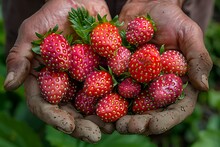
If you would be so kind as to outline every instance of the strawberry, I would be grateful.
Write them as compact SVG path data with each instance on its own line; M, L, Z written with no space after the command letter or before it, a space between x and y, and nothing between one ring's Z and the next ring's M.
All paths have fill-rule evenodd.
M159 75L161 71L161 61L159 52L157 48L154 44L146 44L144 45L139 47L132 55L129 63L129 67L128 69L130 73L132 78L141 83L147 83L149 82L158 76L160 76Z
M66 103L72 101L72 100L75 96L77 92L77 88L78 88L77 82L71 79L72 80L69 80L68 90L67 91L66 95L62 98L62 102Z
M85 78L83 89L86 94L86 95L94 97L101 97L111 92L113 88L113 81L112 77L108 72L104 71L95 71L93 72L87 76L86 80Z
M82 44L76 44L71 47L70 65L69 72L72 78L78 81L84 81L87 75L91 73L93 71L98 67L100 58L99 57L92 49L90 45Z
M76 9L72 9L72 10L69 14L69 19L72 24L73 25L71 25L80 38L82 39L84 43L91 44L91 45L95 52L97 52L100 56L108 58L112 56L113 56L114 52L121 46L122 42L121 36L120 36L118 27L123 25L121 24L123 23L119 23L118 18L118 16L115 17L110 21L107 20L107 15L101 17L99 14L97 15L98 21L96 21L96 18L90 15L88 11L83 8L80 8Z
M107 63L111 69L114 74L118 76L125 72L128 68L128 64L131 56L131 52L125 47L122 46L117 49L112 57L108 59Z
M67 73L63 72L57 72L47 69L49 68L44 68L39 72L38 79L39 85L41 92L42 95L44 99L48 102L52 104L58 104L66 94L68 89L69 79Z
M141 93L134 99L132 107L132 111L136 114L142 114L146 111L153 110L157 109L157 107L154 103L154 101L150 98L149 93L145 91L141 91Z
M40 53L45 65L49 68L53 70L56 70L65 71L69 69L69 62L70 50L70 46L69 44L62 34L50 33L52 34L50 34L44 38L40 45Z
M97 105L96 112L97 115L105 122L114 122L123 116L127 114L128 110L128 104L129 104L126 100L116 93L110 93L112 94L108 94L102 98L100 100Z
M95 114L96 108L97 107L95 107L98 101L98 99L94 97L88 96L87 96L82 90L78 92L73 103L74 106L77 110L86 115L90 115Z
M33 47L32 46L32 51L37 54L41 55L43 61L46 66L50 69L60 71L67 71L69 68L69 62L70 50L70 46L68 42L64 36L61 33L61 32L56 31L58 30L58 26L56 25L53 29L49 29L46 33L42 35L43 34L36 33L36 35L38 38L38 40L34 40L32 43Z
M130 77L125 79L118 85L118 92L122 97L127 98L133 98L135 97L140 93L141 89L141 85L135 81Z
M155 103L158 107L164 107L171 104L175 102L182 93L183 89L183 85L182 81L180 77L174 74L165 74L160 76L151 83L150 82L149 89L149 93L151 97Z
M121 38L120 37L119 31L117 27L108 22L106 22L98 25L94 28L91 34L91 45L92 47L100 56L107 57L107 58L113 56L114 52L121 46L122 42Z
M182 76L186 74L187 70L187 63L186 59L181 52L180 52L176 50L168 50L166 51L161 54L161 58L162 70L163 72L168 74L169 73L173 73L179 76Z
M150 17L149 14L147 17L143 16L141 16L137 17L129 22L126 31L126 37L127 41L131 44L138 45L144 44L151 40L154 34L155 30L156 30L155 25L153 21Z

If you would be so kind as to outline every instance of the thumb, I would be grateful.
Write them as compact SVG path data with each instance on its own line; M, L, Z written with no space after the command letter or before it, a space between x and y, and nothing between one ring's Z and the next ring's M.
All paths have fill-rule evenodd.
M8 56L6 60L7 74L4 84L4 88L7 90L14 90L18 88L24 81L24 80L27 76L30 70L30 62L33 57L33 53L31 51L31 45L27 44L17 44L19 45L15 45L10 51Z
M213 64L208 52L206 48L205 47L203 39L203 34L200 28L195 24L191 27L186 28L184 26L181 32L179 35L180 37L179 43L180 45L180 48L186 57L188 64L188 73L189 79L195 88L205 91L209 89L208 78Z
M29 73L31 65L31 60L33 59L34 55L34 54L31 49L32 47L31 41L32 41L37 38L37 37L32 34L33 33L30 25L28 23L31 21L24 21L19 29L18 36L16 41L14 45L9 52L9 53L6 60L7 75L5 80L4 82L4 86L5 90L14 90L16 89L22 84Z

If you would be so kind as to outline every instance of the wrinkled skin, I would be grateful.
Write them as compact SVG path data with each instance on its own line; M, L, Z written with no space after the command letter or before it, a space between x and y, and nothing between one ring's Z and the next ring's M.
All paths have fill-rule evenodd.
M208 53L204 45L203 38L203 34L199 26L188 17L184 14L178 5L167 2L157 1L153 1L149 0L148 2L137 0L129 0L122 9L120 16L120 20L126 23L137 15L146 15L148 12L155 22L157 27L157 31L154 38L153 38L152 42L160 46L165 43L165 49L177 49L182 51L187 60L188 66L188 76L189 82L188 86L184 89L185 97L183 100L179 101L175 104L170 105L167 109L163 110L159 110L146 112L142 115L127 115L123 117L117 121L116 126L117 131L123 134L127 134L131 133L148 135L155 134L159 134L164 132L183 121L183 120L193 112L197 99L198 94L200 90L205 91L209 89L208 82L208 78L210 71L212 67L212 62ZM135 7L137 9L131 9Z
M101 136L101 132L112 133L114 129L113 124L103 122L95 115L84 117L76 112L74 108L70 105L62 106L52 105L43 100L40 94L40 90L36 79L37 73L32 70L36 67L41 59L37 56L35 56L31 50L31 41L36 40L35 32L43 34L50 28L52 28L58 23L60 30L64 30L64 34L70 33L72 31L69 25L67 18L68 13L71 7L84 6L94 17L98 12L102 15L106 14L110 17L108 8L103 0L95 0L91 1L85 0L75 0L73 4L73 0L63 0L61 4L59 0L49 0L39 11L23 22L19 30L19 34L15 44L11 50L7 58L7 69L8 73L5 82L4 86L6 90L13 90L19 87L24 82L26 98L30 110L38 117L48 124L53 126L59 130L78 138L88 142L96 142L100 140ZM199 90L208 90L208 81L207 79L212 66L212 62L207 52L203 42L203 36L199 27L181 11L179 7L170 3L160 3L153 1L145 2L147 1L129 0L123 8L120 15L120 20L126 23L137 15L149 13L157 24L157 28L158 30L152 42L158 45L165 44L166 49L178 49L182 51L186 57L189 65L189 73L188 73L190 82L185 90L185 98L177 103L169 106L166 110L160 110L147 112L142 115L127 115L123 117L116 122L116 127L117 131L123 134L128 134L132 133L137 134L144 134L146 135L163 133L179 123L192 113L195 106Z
M102 130L105 132L110 133L115 129L111 124L107 124L105 129L105 123L100 120L101 119L96 119L96 116L91 116L87 119L84 118L74 110L76 110L70 105L64 106L52 105L43 100L41 96L39 87L36 79L37 73L32 69L39 66L38 62L42 59L36 56L35 56L31 50L32 45L31 44L32 41L37 39L35 33L36 32L43 34L53 27L58 24L60 30L62 30L64 35L68 34L73 32L70 26L70 24L67 18L68 14L72 7L75 8L83 6L87 9L91 15L96 16L98 12L102 15L108 14L108 19L111 19L108 8L105 1L95 0L91 1L83 0L63 0L62 3L58 0L50 0L38 11L33 15L24 21L20 27L18 37L12 49L11 49L6 61L8 74L6 78L4 86L6 90L13 90L17 88L24 83L26 97L28 106L31 112L48 124L53 126L58 129L77 138L81 139L88 142L96 142L100 140Z

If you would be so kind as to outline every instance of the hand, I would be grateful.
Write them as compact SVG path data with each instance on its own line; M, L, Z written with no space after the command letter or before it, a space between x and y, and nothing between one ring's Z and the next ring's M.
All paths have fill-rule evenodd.
M149 14L156 23L157 31L152 41L154 43L160 46L165 43L165 49L177 49L182 51L187 60L188 66L188 73L189 83L185 90L184 89L185 96L183 100L178 101L178 103L170 105L166 110L149 111L142 115L128 115L123 117L117 121L116 125L116 129L121 133L130 133L150 135L153 134L159 134L164 132L183 121L184 119L192 113L196 103L199 90L208 90L208 79L209 73L212 67L212 62L210 57L205 47L203 40L203 34L201 30L197 24L183 13L181 9L181 3L172 3L176 0L170 0L159 1L147 0L143 1L136 0L132 1L127 1L127 2L122 9L121 13L119 16L120 20L125 22L125 24L136 16Z
M41 96L39 87L36 79L36 75L33 70L34 66L36 66L38 62L38 59L31 50L32 45L31 42L37 39L35 33L36 32L43 34L53 27L57 24L60 30L62 30L64 35L68 34L73 32L70 26L68 19L68 13L71 9L83 6L88 10L90 14L96 16L97 12L101 15L109 14L109 11L105 1L95 0L91 1L81 0L63 0L62 2L59 0L49 0L42 8L33 15L24 21L20 27L18 37L16 41L7 58L6 64L8 73L5 81L4 86L6 90L13 90L19 87L24 81L25 92L29 109L38 117L48 124L53 126L60 130L77 138L90 142L97 142L101 137L100 129L107 133L111 133L113 128L110 124L106 124L100 120L93 116L91 116L85 119L75 111L70 105L64 106L52 105L43 100ZM105 130L105 125L108 127ZM91 122L94 121L95 123Z

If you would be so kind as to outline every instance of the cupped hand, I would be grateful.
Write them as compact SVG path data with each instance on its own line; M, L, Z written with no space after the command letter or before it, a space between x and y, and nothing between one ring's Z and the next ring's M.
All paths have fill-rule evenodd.
M203 34L201 30L197 24L186 15L185 15L181 9L181 5L178 5L178 3L171 3L171 0L158 1L148 0L143 1L137 0L132 1L127 1L122 10L119 16L120 20L125 22L125 29L127 24L127 23L135 17L141 15L145 15L148 13L152 18L156 24L157 30L153 39L152 38L152 42L159 46L164 44L166 49L175 49L179 50L183 53L187 60L188 66L188 71L187 75L189 79L189 83L185 90L184 89L185 96L183 100L178 101L178 103L170 105L167 109L163 110L153 111L149 111L142 115L128 115L121 118L116 124L116 129L121 133L127 133L144 134L148 135L153 134L159 134L164 132L183 121L183 120L193 112L197 99L199 91L202 90L208 90L209 86L208 83L208 79L212 66L212 61L205 47L203 39Z
M69 34L73 32L68 19L68 12L72 9L70 8L84 7L88 10L91 15L96 16L98 12L101 16L106 14L110 17L108 8L105 1L95 0L91 1L81 0L49 0L42 8L30 17L24 21L20 27L17 40L12 49L11 49L6 61L7 71L7 76L5 81L4 86L6 90L13 90L17 88L24 83L26 97L29 108L34 114L48 124L53 126L58 129L77 138L90 142L96 142L101 139L101 134L100 129L106 132L113 132L109 129L113 128L106 124L107 128L105 130L105 124L95 117L89 117L85 119L80 115L69 105L64 106L52 105L43 100L41 96L39 87L37 82L36 75L33 70L35 64L37 66L38 61L32 50L31 51L32 46L31 42L37 39L35 32L42 34L46 33L49 29L54 27L55 25L59 25L59 30L62 30L64 35Z

